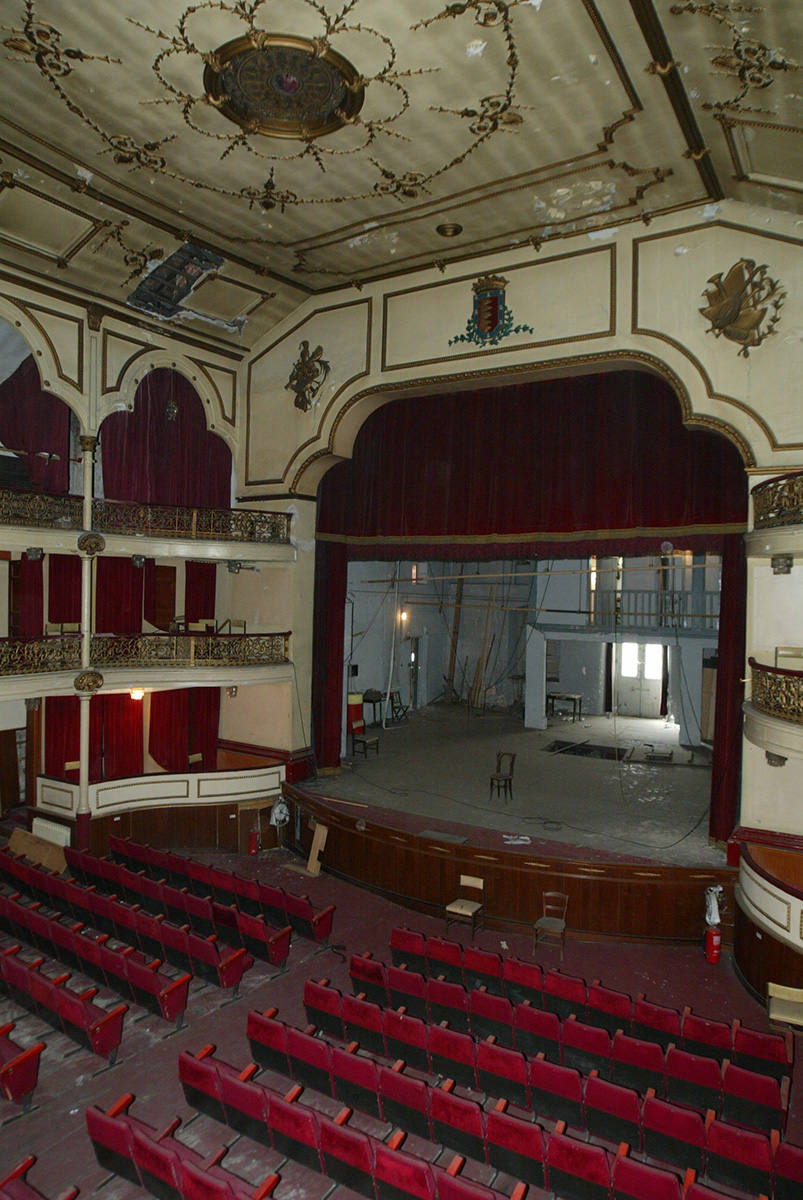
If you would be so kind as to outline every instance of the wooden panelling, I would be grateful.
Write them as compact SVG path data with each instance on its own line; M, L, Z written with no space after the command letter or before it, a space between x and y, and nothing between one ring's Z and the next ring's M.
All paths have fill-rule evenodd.
M728 911L733 912L733 889L738 874L733 869L714 869L557 859L502 850L494 851L422 837L369 822L364 809L354 816L326 806L326 800L285 784L282 790L291 808L290 831L295 831L295 807L302 813L299 852L308 855L312 837L307 817L314 816L330 828L323 865L329 872L381 893L414 910L440 915L446 903L457 895L459 874L466 873L485 878L487 924L494 928L529 929L541 910L541 895L544 890L564 890L570 895L568 922L571 934L578 937L697 942L702 939L705 911L704 888L719 883L724 886ZM729 941L729 926L723 925L723 940Z
M759 928L737 903L735 919L734 958L741 976L762 1001L766 1001L767 985L770 981L793 987L803 987L803 956L792 947L775 938L763 928Z

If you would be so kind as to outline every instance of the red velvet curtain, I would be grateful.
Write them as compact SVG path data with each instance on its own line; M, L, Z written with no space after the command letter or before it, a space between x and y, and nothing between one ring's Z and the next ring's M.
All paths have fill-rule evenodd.
M48 557L48 620L52 623L70 623L81 622L81 583L82 571L80 558L74 555L53 554Z
M188 770L189 744L189 706L190 688L153 692L150 698L150 721L148 749L150 755L167 773L182 773Z
M34 490L49 493L66 493L69 485L69 407L58 398L42 390L35 359L31 356L24 360L13 374L0 385L0 441L4 446L17 452L28 472Z
M107 498L157 504L229 508L231 491L231 453L223 440L207 430L203 405L191 384L179 373L167 368L151 371L138 387L133 411L113 413L103 422L100 433L102 456L104 493Z
M218 686L192 689L190 700L190 729L189 754L199 753L203 756L201 766L202 771L214 771L217 767L217 752L220 708L220 691Z
M743 714L746 619L746 557L743 537L734 535L724 539L722 563L718 653L709 829L710 837L721 842L727 840L738 821L740 784L741 738Z
M331 542L318 542L316 546L313 634L312 713L313 739L318 765L335 766L340 764L342 694L343 688L343 636L345 612L347 565L346 546Z
M143 596L143 569L136 567L130 558L103 557L97 559L95 606L95 632L100 633L131 634L142 632Z
M43 574L43 560L30 561L24 553L20 560L14 604L16 611L16 635L20 637L36 638L43 636L44 624Z
M133 701L127 693L114 693L102 697L103 705L103 776L106 780L139 775L143 773L143 705L141 701Z
M78 762L80 755L80 699L74 696L48 697L45 701L45 739L44 774L78 783L79 769L65 770L65 762ZM102 720L103 697L93 697L90 703L90 744L89 777L92 782L101 778Z
M185 577L185 618L189 623L207 618L215 619L216 564L187 561Z

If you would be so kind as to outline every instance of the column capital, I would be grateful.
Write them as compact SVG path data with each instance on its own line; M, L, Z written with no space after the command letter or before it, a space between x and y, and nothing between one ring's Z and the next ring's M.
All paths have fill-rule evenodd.
M84 454L90 453L94 453L98 442L98 439L96 435L83 435L79 435L79 442L81 449Z

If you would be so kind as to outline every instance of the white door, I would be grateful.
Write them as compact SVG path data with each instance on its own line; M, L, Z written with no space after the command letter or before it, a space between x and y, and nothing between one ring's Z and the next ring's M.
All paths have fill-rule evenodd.
M624 642L616 646L614 704L619 715L635 717L659 718L663 675L663 644Z

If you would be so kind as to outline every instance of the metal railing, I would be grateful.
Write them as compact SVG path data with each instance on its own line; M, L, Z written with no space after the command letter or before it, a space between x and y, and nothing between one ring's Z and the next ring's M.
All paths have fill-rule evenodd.
M594 627L645 630L717 631L719 624L720 592L716 591L693 592L689 591L660 591L653 589L627 589L618 593L606 592L598 594L592 620Z
M803 472L794 472L765 481L752 488L754 529L803 524Z
M214 665L237 666L262 666L289 662L289 632L260 634L230 635L149 634L119 635L92 634L90 641L90 664L91 668L132 667L142 668L155 667L193 668ZM17 675L80 669L81 664L81 635L70 634L28 639L0 638L0 675Z
M750 698L754 707L771 716L784 720L803 724L803 672L770 666L758 662L751 656L748 661L752 674L752 689Z
M93 530L104 533L139 534L164 537L184 537L193 540L212 540L266 544L289 544L291 514L247 509L199 508L107 500L92 500ZM0 492L0 525L81 530L83 518L82 498L74 496L53 496L2 488Z

